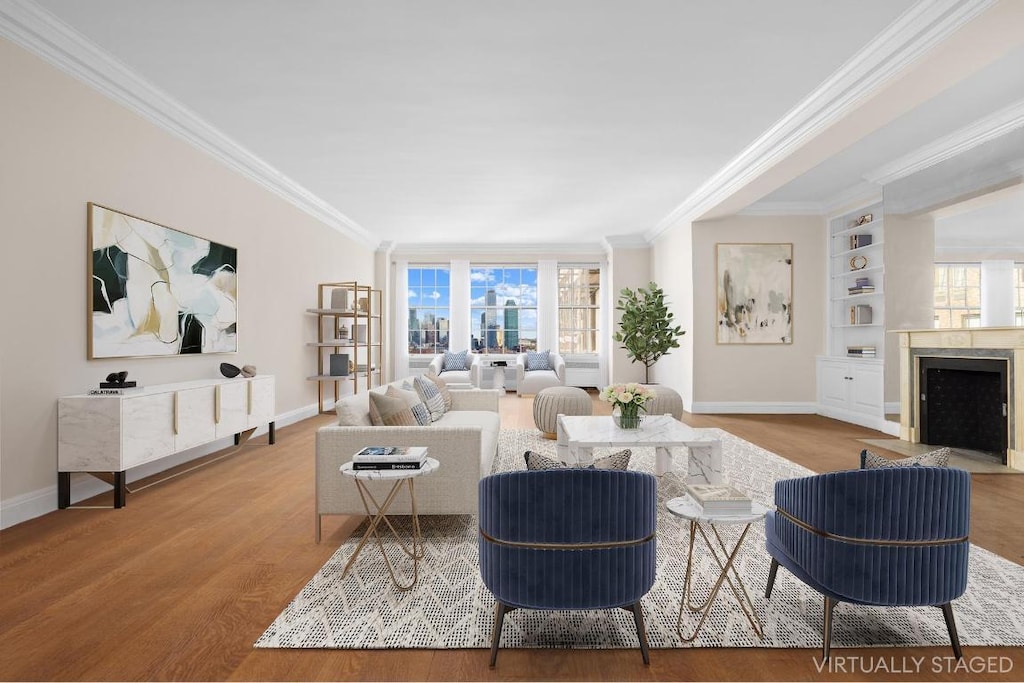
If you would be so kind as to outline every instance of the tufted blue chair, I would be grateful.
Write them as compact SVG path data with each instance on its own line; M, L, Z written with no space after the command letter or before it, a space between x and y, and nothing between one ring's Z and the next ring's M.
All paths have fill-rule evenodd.
M583 610L623 608L633 613L644 664L649 664L649 653L640 600L653 586L655 572L657 479L652 475L634 471L595 469L559 469L553 470L508 472L485 477L479 483L479 556L482 579L497 600L490 663L494 667L505 613L518 608L545 610Z
M969 545L970 475L966 471L939 467L900 467L880 469L844 471L776 482L775 491L776 510L766 516L766 547L772 559L766 594L770 598L779 565L786 567L793 575L824 596L823 660L829 657L833 610L837 602L879 606L937 606L942 609L955 656L962 657L951 602L966 589Z

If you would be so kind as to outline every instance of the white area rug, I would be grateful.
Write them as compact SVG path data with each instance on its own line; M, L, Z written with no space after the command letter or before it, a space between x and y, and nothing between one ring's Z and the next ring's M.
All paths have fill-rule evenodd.
M362 527L334 555L256 642L259 648L489 648L495 601L480 579L477 561L477 524L474 516L421 517L426 550L417 587L405 593L394 590L376 547L367 547L348 576L341 580L341 572L362 533ZM754 635L731 595L724 587L694 647L821 647L822 597L781 569L770 601L763 597L770 560L764 548L763 525L753 525L737 564L766 630L764 642ZM953 605L963 645L1024 645L1024 602L1006 598L1017 594L1024 581L1024 567L972 545L968 589ZM680 495L686 468L686 449L677 449L674 471L664 476L659 486L658 563L656 584L642 601L651 648L687 647L675 630L685 566L686 538L683 522L664 510L664 501ZM583 612L549 612L517 610L506 616L501 647L576 648L630 648L638 646L631 615L623 610ZM868 608L840 603L835 612L833 647L885 645L950 645L940 610L933 608ZM722 439L727 480L763 504L771 504L774 481L811 474L809 470L716 428L705 431ZM494 471L524 469L522 454L527 448L554 455L554 445L531 430L502 430ZM697 596L705 595L718 570L710 557L695 548ZM653 471L653 449L634 450L631 469Z

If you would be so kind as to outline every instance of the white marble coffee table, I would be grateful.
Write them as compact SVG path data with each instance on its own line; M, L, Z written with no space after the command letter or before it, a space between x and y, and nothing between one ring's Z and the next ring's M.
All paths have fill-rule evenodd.
M660 476L671 470L672 458L671 448L685 446L690 450L687 482L717 484L723 483L721 440L709 437L668 415L644 416L640 429L620 429L611 416L568 416L559 414L557 418L557 437L556 450L560 459L567 464L587 465L593 462L592 449L596 447L654 447L656 452L655 474Z

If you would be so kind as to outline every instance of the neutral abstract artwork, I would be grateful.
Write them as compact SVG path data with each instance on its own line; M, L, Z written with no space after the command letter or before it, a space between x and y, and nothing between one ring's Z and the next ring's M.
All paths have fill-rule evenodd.
M724 344L784 344L792 342L792 243L778 243L774 244L717 244L717 342Z
M116 211L90 202L89 207L90 288L89 358L104 358L237 352L237 250L233 248Z

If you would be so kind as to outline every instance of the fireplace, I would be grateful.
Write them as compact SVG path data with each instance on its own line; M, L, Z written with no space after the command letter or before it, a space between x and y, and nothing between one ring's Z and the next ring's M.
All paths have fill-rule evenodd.
M895 331L899 343L900 438L909 442L951 445L996 453L1011 468L1024 471L1024 381L1015 381L1024 377L1024 327L1018 328L986 328L903 330ZM961 432L976 432L964 441ZM980 431L983 439L976 439Z
M920 442L928 444L965 448L992 453L1005 465L1008 429L1007 405L1008 401L1007 360L960 357L934 357L920 356L919 361L919 388Z

